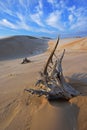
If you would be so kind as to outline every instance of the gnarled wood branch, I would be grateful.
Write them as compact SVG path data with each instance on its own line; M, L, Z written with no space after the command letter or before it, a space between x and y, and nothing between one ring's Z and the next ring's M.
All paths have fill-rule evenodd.
M47 97L47 99L58 99L60 98L68 100L73 97L76 96L80 95L80 93L67 83L63 75L62 62L65 52L65 49L63 52L60 58L57 58L57 56L56 56L56 60L54 60L55 52L59 42L59 36L56 44L47 61L45 66L42 73L41 71L40 74L41 79L37 81L36 86L40 86L39 87L39 89L25 89L25 91L27 91L32 94L37 94L35 95L41 96L43 95ZM43 85L45 89L41 88L40 87ZM50 68L50 72L49 70ZM54 62L51 62L52 61Z
M59 36L56 44L53 50L50 55L44 68L43 74L44 73L45 74L47 74L47 68L49 64L52 60L54 53L58 45L59 41Z

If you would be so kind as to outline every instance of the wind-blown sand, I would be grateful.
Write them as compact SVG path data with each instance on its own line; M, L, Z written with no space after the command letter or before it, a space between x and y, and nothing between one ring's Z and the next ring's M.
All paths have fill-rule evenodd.
M4 60L0 61L0 130L53 130L87 130L87 95L86 97L87 91L87 38L83 38L79 39L71 39L71 43L68 44L67 38L66 41L64 45L62 44L58 50L57 52L61 53L65 47L66 51L63 61L63 71L67 81L74 87L78 90L83 93L85 93L85 96L79 96L72 99L68 102L59 101L55 102L49 102L43 97L32 96L28 93L23 91L25 87L26 88L33 88L36 81L39 77L39 76L38 72L42 69L50 53L50 51L48 51L42 54L36 56L30 57L29 58L32 62L28 64L24 64L24 65L20 64L22 60L21 58L17 59L13 59L9 60L8 61L6 56L6 61L4 56ZM50 46L48 50L52 50L53 43L51 40ZM31 45L31 49L36 49L32 47ZM36 39L31 39L34 40ZM70 38L69 41L70 43Z

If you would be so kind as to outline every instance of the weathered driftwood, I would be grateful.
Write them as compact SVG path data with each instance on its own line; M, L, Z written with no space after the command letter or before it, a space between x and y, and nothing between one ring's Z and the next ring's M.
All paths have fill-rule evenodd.
M64 77L62 67L62 60L64 56L65 52L65 49L63 52L60 58L57 58L56 54L55 56L55 52L59 42L59 37L57 41L57 42L53 50L48 59L44 68L42 72L40 72L40 78L41 76L40 80L38 80L35 86L38 86L39 89L25 89L25 91L27 91L32 94L36 94L36 95L40 96L44 95L45 96L49 99L64 99L68 100L73 97L76 96L80 95L80 92L79 92L73 88L70 84L67 83Z
M21 63L21 64L25 64L31 62L30 60L25 57Z

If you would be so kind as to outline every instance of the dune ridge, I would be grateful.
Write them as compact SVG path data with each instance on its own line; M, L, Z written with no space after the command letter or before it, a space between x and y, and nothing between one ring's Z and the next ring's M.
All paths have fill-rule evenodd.
M81 38L78 40L76 40L72 42L64 44L65 45L61 45L60 49L64 49L63 48L70 50L79 50L77 51L82 50L87 51L87 38Z
M11 36L13 37L9 37L0 39L0 60L14 58L26 57L27 56L39 54L45 51L46 51L47 47L47 41L46 39L42 39L30 36Z

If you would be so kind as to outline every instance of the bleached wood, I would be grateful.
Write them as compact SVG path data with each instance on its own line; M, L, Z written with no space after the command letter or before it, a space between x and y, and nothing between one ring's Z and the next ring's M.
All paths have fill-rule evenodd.
M80 92L79 92L73 88L70 84L67 83L64 77L63 72L62 65L62 61L65 53L65 49L63 52L60 58L57 58L57 55L56 57L55 52L59 42L59 36L56 44L46 63L46 64L42 72L40 72L40 78L41 76L40 80L37 81L36 86L40 87L38 88L40 89L25 89L25 91L27 91L32 94L36 94L36 95L40 96L44 95L45 96L49 99L58 99L60 98L68 100L73 97L76 96L80 95ZM56 59L54 62L53 56L55 56L56 58ZM42 89L41 86L44 86L45 89Z

